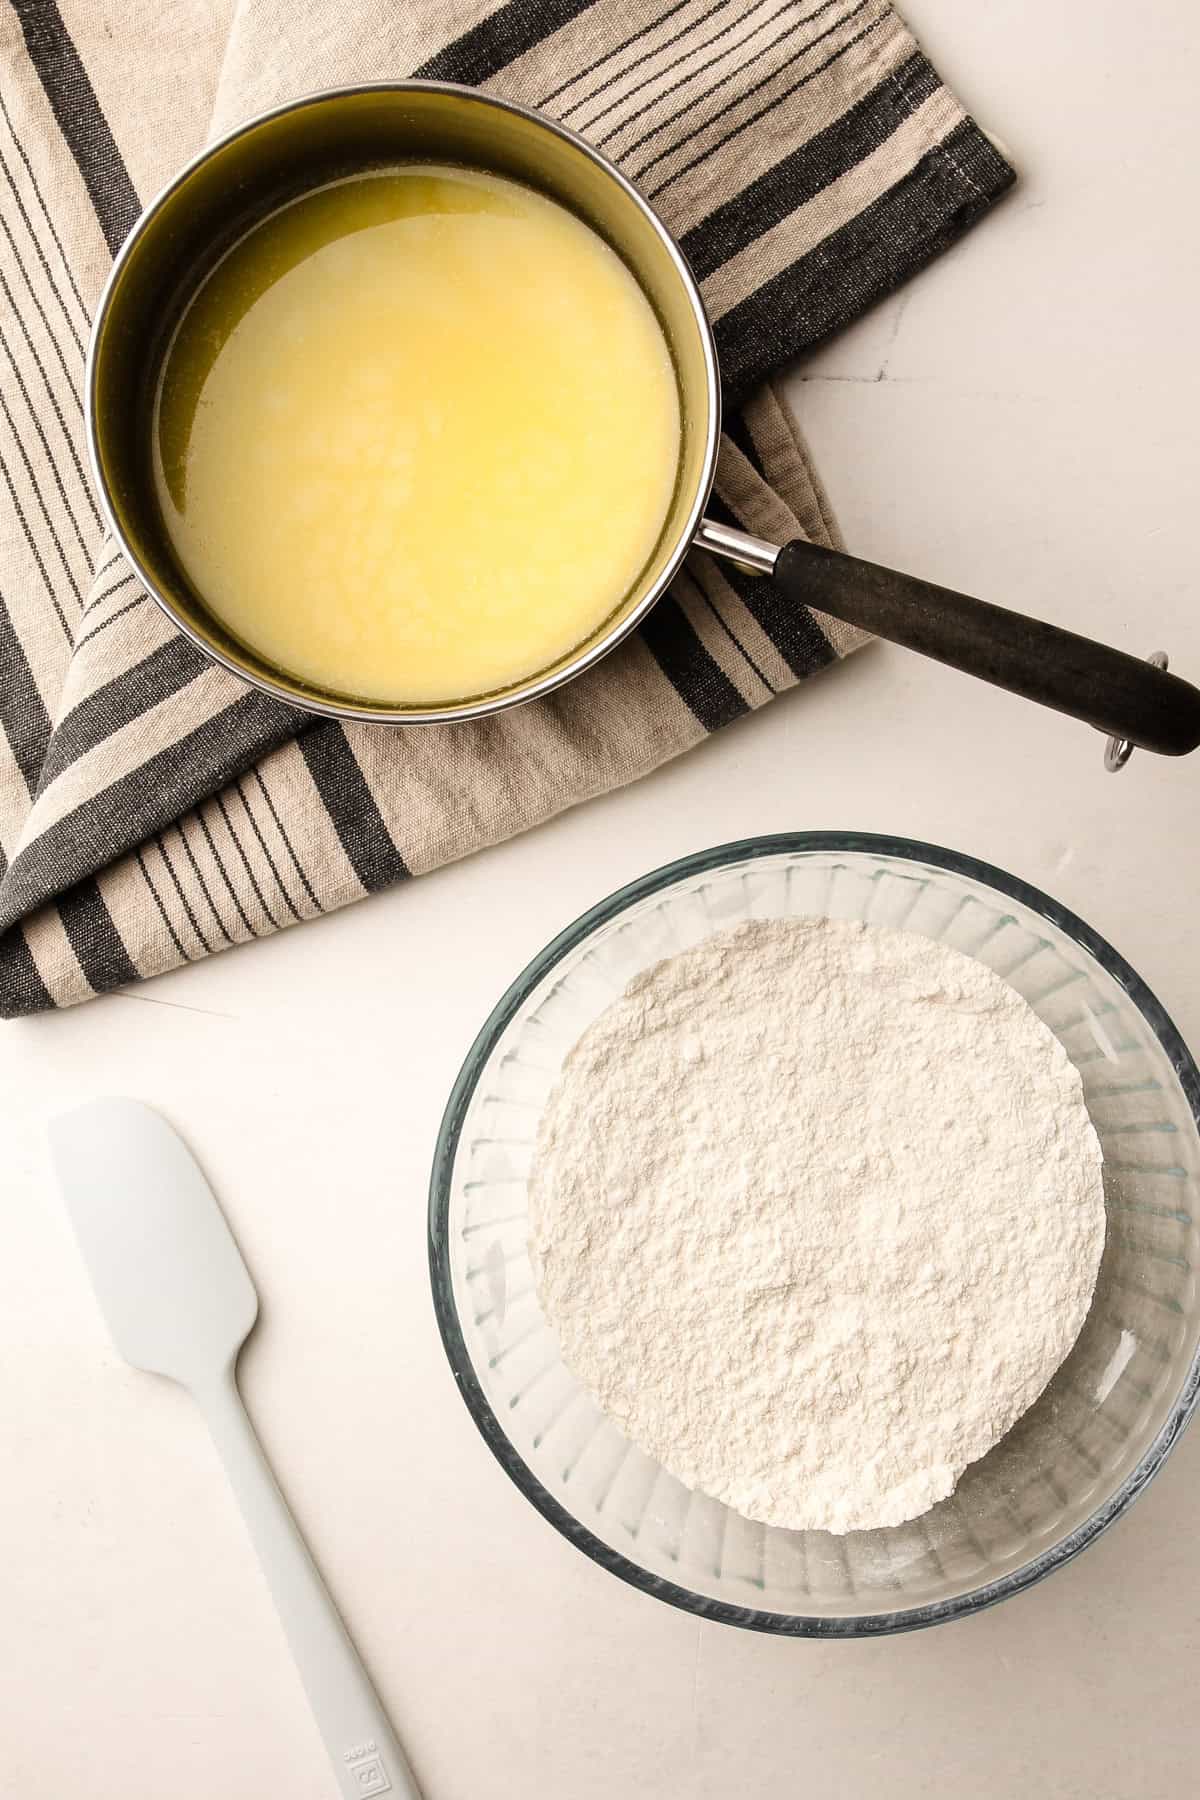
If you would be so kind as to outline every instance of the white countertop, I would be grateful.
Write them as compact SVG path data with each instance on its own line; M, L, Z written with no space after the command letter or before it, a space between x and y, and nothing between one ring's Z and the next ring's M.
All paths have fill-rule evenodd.
M327 1800L331 1779L279 1628L200 1418L184 1394L121 1365L107 1340L45 1164L44 1116L98 1092L129 1092L162 1107L201 1155L257 1280L263 1316L241 1365L248 1406L431 1800L693 1800L1026 1795L1055 1800L1167 1800L1194 1788L1200 1624L1200 1431L1192 1430L1144 1501L1082 1557L1036 1589L970 1621L892 1640L829 1644L783 1641L700 1622L623 1586L574 1551L527 1505L490 1457L454 1390L433 1324L423 1225L430 1151L448 1088L478 1025L507 982L556 930L608 890L672 856L754 832L844 826L915 836L977 854L1049 890L1116 943L1200 1046L1200 963L1193 940L1200 861L1200 765L1138 755L1118 779L1104 774L1097 735L888 647L874 646L651 778L506 845L339 915L67 1014L0 1027L0 1099L6 1230L0 1265L0 1790L24 1800ZM944 74L1011 150L1023 183L964 243L798 372L791 392L852 548L1143 652L1165 647L1179 672L1200 677L1195 571L1200 247L1191 182L1200 160L1200 13L1186 0L1154 4L910 1L904 11Z

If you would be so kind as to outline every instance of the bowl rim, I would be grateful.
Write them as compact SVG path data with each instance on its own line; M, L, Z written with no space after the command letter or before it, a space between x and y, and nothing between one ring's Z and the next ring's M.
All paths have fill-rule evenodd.
M775 1612L713 1599L651 1573L598 1538L548 1493L509 1438L475 1374L459 1322L453 1294L447 1228L453 1166L465 1114L491 1050L537 983L591 932L637 902L692 874L776 854L866 853L879 858L923 862L979 882L1033 910L1087 951L1127 994L1166 1051L1200 1133L1200 1070L1165 1008L1128 962L1082 919L1036 887L975 857L921 841L865 832L819 831L782 833L736 840L678 858L620 887L581 914L538 953L507 988L476 1037L455 1080L439 1129L430 1179L428 1249L434 1307L444 1347L456 1385L485 1442L517 1488L567 1540L601 1566L635 1588L699 1617L771 1634L807 1638L855 1638L900 1633L973 1614L1035 1584L1091 1544L1139 1497L1162 1466L1200 1400L1200 1347L1196 1351L1167 1420L1139 1462L1113 1494L1069 1534L1011 1573L946 1600L901 1610L830 1617Z
M145 205L115 257L95 307L85 359L83 405L89 469L105 525L153 602L206 659L264 694L313 717L396 728L459 723L497 714L548 695L603 659L640 626L681 568L700 526L713 485L722 430L722 392L715 336L700 286L672 231L640 190L611 159L580 134L535 107L460 83L416 77L342 84L297 95L243 119L187 159ZM521 117L536 129L569 145L609 181L629 210L640 215L656 237L689 306L700 339L706 404L702 456L686 515L660 572L628 614L570 653L562 666L534 674L504 690L463 702L402 707L357 702L351 697L313 693L263 658L260 669L211 640L159 586L127 538L101 450L99 426L99 375L103 332L124 275L169 201L205 166L236 143L285 116L360 97L421 95L451 99L495 113Z

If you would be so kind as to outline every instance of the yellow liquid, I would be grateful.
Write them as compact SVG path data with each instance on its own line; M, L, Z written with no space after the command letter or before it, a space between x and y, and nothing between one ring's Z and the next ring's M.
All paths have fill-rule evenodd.
M165 359L156 403L154 458L158 502L178 558L204 603L235 637L277 668L326 691L382 703L437 704L495 691L547 668L588 638L621 603L650 559L667 515L679 464L680 418L676 378L665 338L641 287L615 253L572 213L521 185L485 173L449 167L404 166L345 179L297 198L255 227L214 269L183 315Z

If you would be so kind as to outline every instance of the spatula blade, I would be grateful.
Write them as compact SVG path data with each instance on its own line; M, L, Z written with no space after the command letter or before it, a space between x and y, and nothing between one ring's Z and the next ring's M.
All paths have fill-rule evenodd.
M114 1098L95 1101L55 1119L48 1126L52 1157L70 1217L108 1327L118 1350L135 1367L170 1377L192 1389L227 1369L256 1319L257 1298L251 1279L209 1185L184 1143L162 1117L138 1101Z

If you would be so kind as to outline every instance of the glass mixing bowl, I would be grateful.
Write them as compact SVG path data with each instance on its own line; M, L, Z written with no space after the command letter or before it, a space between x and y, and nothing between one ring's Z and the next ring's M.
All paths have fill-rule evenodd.
M1166 1013L1128 965L1086 925L1041 893L979 861L926 845L858 834L818 833L764 838L723 846L656 871L604 900L555 939L511 986L481 1031L456 1082L442 1125L431 1184L430 1257L436 1312L455 1379L484 1438L518 1487L561 1532L602 1566L649 1593L707 1618L797 1636L856 1636L908 1629L967 1614L1028 1586L1093 1541L1149 1483L1195 1406L1200 1385L1200 1315L1194 1270L1200 1202L1200 1076ZM841 1536L765 1527L682 1485L627 1440L565 1367L537 1299L527 1248L527 1178L540 1112L573 1043L639 970L746 918L827 916L907 929L966 952L1012 983L1056 1035L1078 1069L1104 1155L1108 1232L1096 1293L1079 1341L1038 1401L990 1453L967 1469L952 1497L908 1525Z

